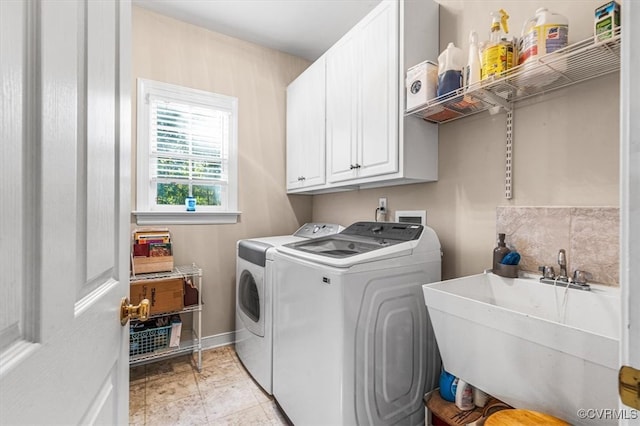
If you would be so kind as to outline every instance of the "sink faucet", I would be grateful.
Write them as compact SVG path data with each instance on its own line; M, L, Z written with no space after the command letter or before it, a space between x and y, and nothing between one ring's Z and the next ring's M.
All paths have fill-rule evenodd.
M568 280L567 265L566 252L564 249L560 249L558 255L558 264L560 267L560 273L558 277L556 278L559 280L566 281Z
M541 283L563 286L564 287L586 290L590 290L590 287L587 283L587 279L593 278L589 272L578 270L574 271L573 279L568 278L566 250L560 249L558 253L558 264L560 267L560 274L554 277L554 270L552 266L541 266L538 268L542 273L540 280Z

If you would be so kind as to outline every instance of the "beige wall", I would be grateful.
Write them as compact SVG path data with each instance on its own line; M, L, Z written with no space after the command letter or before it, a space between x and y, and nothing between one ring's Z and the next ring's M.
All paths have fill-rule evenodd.
M309 64L302 59L209 31L133 7L133 78L143 77L239 97L239 208L243 212L238 225L172 226L177 263L196 261L204 270L204 293L203 336L233 331L235 293L235 244L238 239L291 233L298 225L311 220L349 224L358 220L372 220L378 197L387 196L391 219L396 210L427 209L428 223L439 235L443 248L443 278L449 278L477 273L490 266L496 235L496 206L618 206L618 73L546 95L517 106L514 115L514 198L509 201L504 198L504 164L505 116L482 114L440 126L439 182L312 196L285 196L285 87ZM450 40L466 51L468 34L473 28L485 39L490 23L489 12L506 6L513 34L519 34L523 22L541 5L570 18L570 43L582 40L591 35L593 10L603 2L571 0L558 1L526 0L516 2L440 0L440 45L443 49ZM134 161L135 166L135 122L134 118Z
M237 240L252 237L289 234L311 219L311 198L299 196L288 198L285 188L285 90L287 85L308 66L308 61L213 32L135 7L133 13L133 88L138 77L176 84L237 97L239 101L239 154L238 161L240 222L234 225L182 226L171 226L175 259L178 264L195 262L203 268L204 283L203 337L233 331L235 306L235 245ZM133 158L133 175L135 178L135 105L134 101ZM135 180L131 206L135 206Z
M504 199L505 113L492 116L484 113L440 126L439 149L439 182L313 196L313 220L336 222L346 225L358 220L372 220L379 196L387 197L392 219L395 210L427 209L428 224L436 230L443 247L443 278L450 278L474 274L490 267L496 238L496 206L618 206L619 154L619 110L618 73L526 101L514 110L514 196L512 200ZM440 45L443 50L450 40L467 51L469 31L477 30L482 39L488 38L489 12L504 7L510 15L511 32L519 35L524 20L533 15L538 7L547 7L570 18L570 43L585 39L592 34L593 12L603 1L482 1L440 0Z

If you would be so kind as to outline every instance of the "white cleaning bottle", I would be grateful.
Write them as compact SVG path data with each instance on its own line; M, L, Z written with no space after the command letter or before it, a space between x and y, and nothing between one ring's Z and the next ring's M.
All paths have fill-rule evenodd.
M567 18L559 14L551 12L545 8L536 9L536 15L524 23L521 36L519 40L519 62L522 66L523 78L519 79L518 84L527 87L543 87L552 83L562 76L567 69L567 57L562 57L551 60L554 66L541 68L538 61L540 57L565 47L568 45L568 29L569 23Z
M467 64L465 68L464 84L467 91L471 85L472 86L481 80L481 69L480 56L478 44L478 36L476 32L472 31L469 36L469 43L470 41L468 60Z
M568 46L568 19L562 15L552 12L545 8L538 8L536 12L535 16L524 23L520 40L519 59L518 63L523 64L528 61L555 51Z
M450 42L445 50L438 56L438 82L437 95L441 96L457 90L462 87L462 73L464 66L464 62L462 49L458 48L454 44Z
M461 410L466 411L475 408L475 405L473 399L473 388L470 384L465 382L461 379L459 379L456 390L455 401L455 405Z

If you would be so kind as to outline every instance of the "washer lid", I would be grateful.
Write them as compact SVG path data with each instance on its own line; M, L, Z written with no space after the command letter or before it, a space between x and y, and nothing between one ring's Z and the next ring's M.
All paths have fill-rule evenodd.
M343 258L357 255L393 246L400 243L418 240L424 229L422 225L400 223L356 222L338 234L316 239L287 244L286 246L302 251L318 255L336 258Z
M311 240L305 240L280 246L275 249L279 253L335 267L346 268L358 264L402 257L411 256L417 249L421 251L430 250L439 250L439 244L434 232L429 228L417 224L382 222L357 222L338 234Z
M399 240L384 240L386 239L376 240L366 239L345 235L338 235L319 239L303 241L297 243L293 243L286 245L298 250L323 256L338 258L343 258L365 253L394 245L403 242Z

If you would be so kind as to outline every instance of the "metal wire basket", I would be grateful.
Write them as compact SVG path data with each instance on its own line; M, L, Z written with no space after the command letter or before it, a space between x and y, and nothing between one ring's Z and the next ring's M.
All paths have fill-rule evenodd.
M142 331L130 331L130 356L138 355L156 351L167 348L169 346L171 325L165 326L141 330Z

